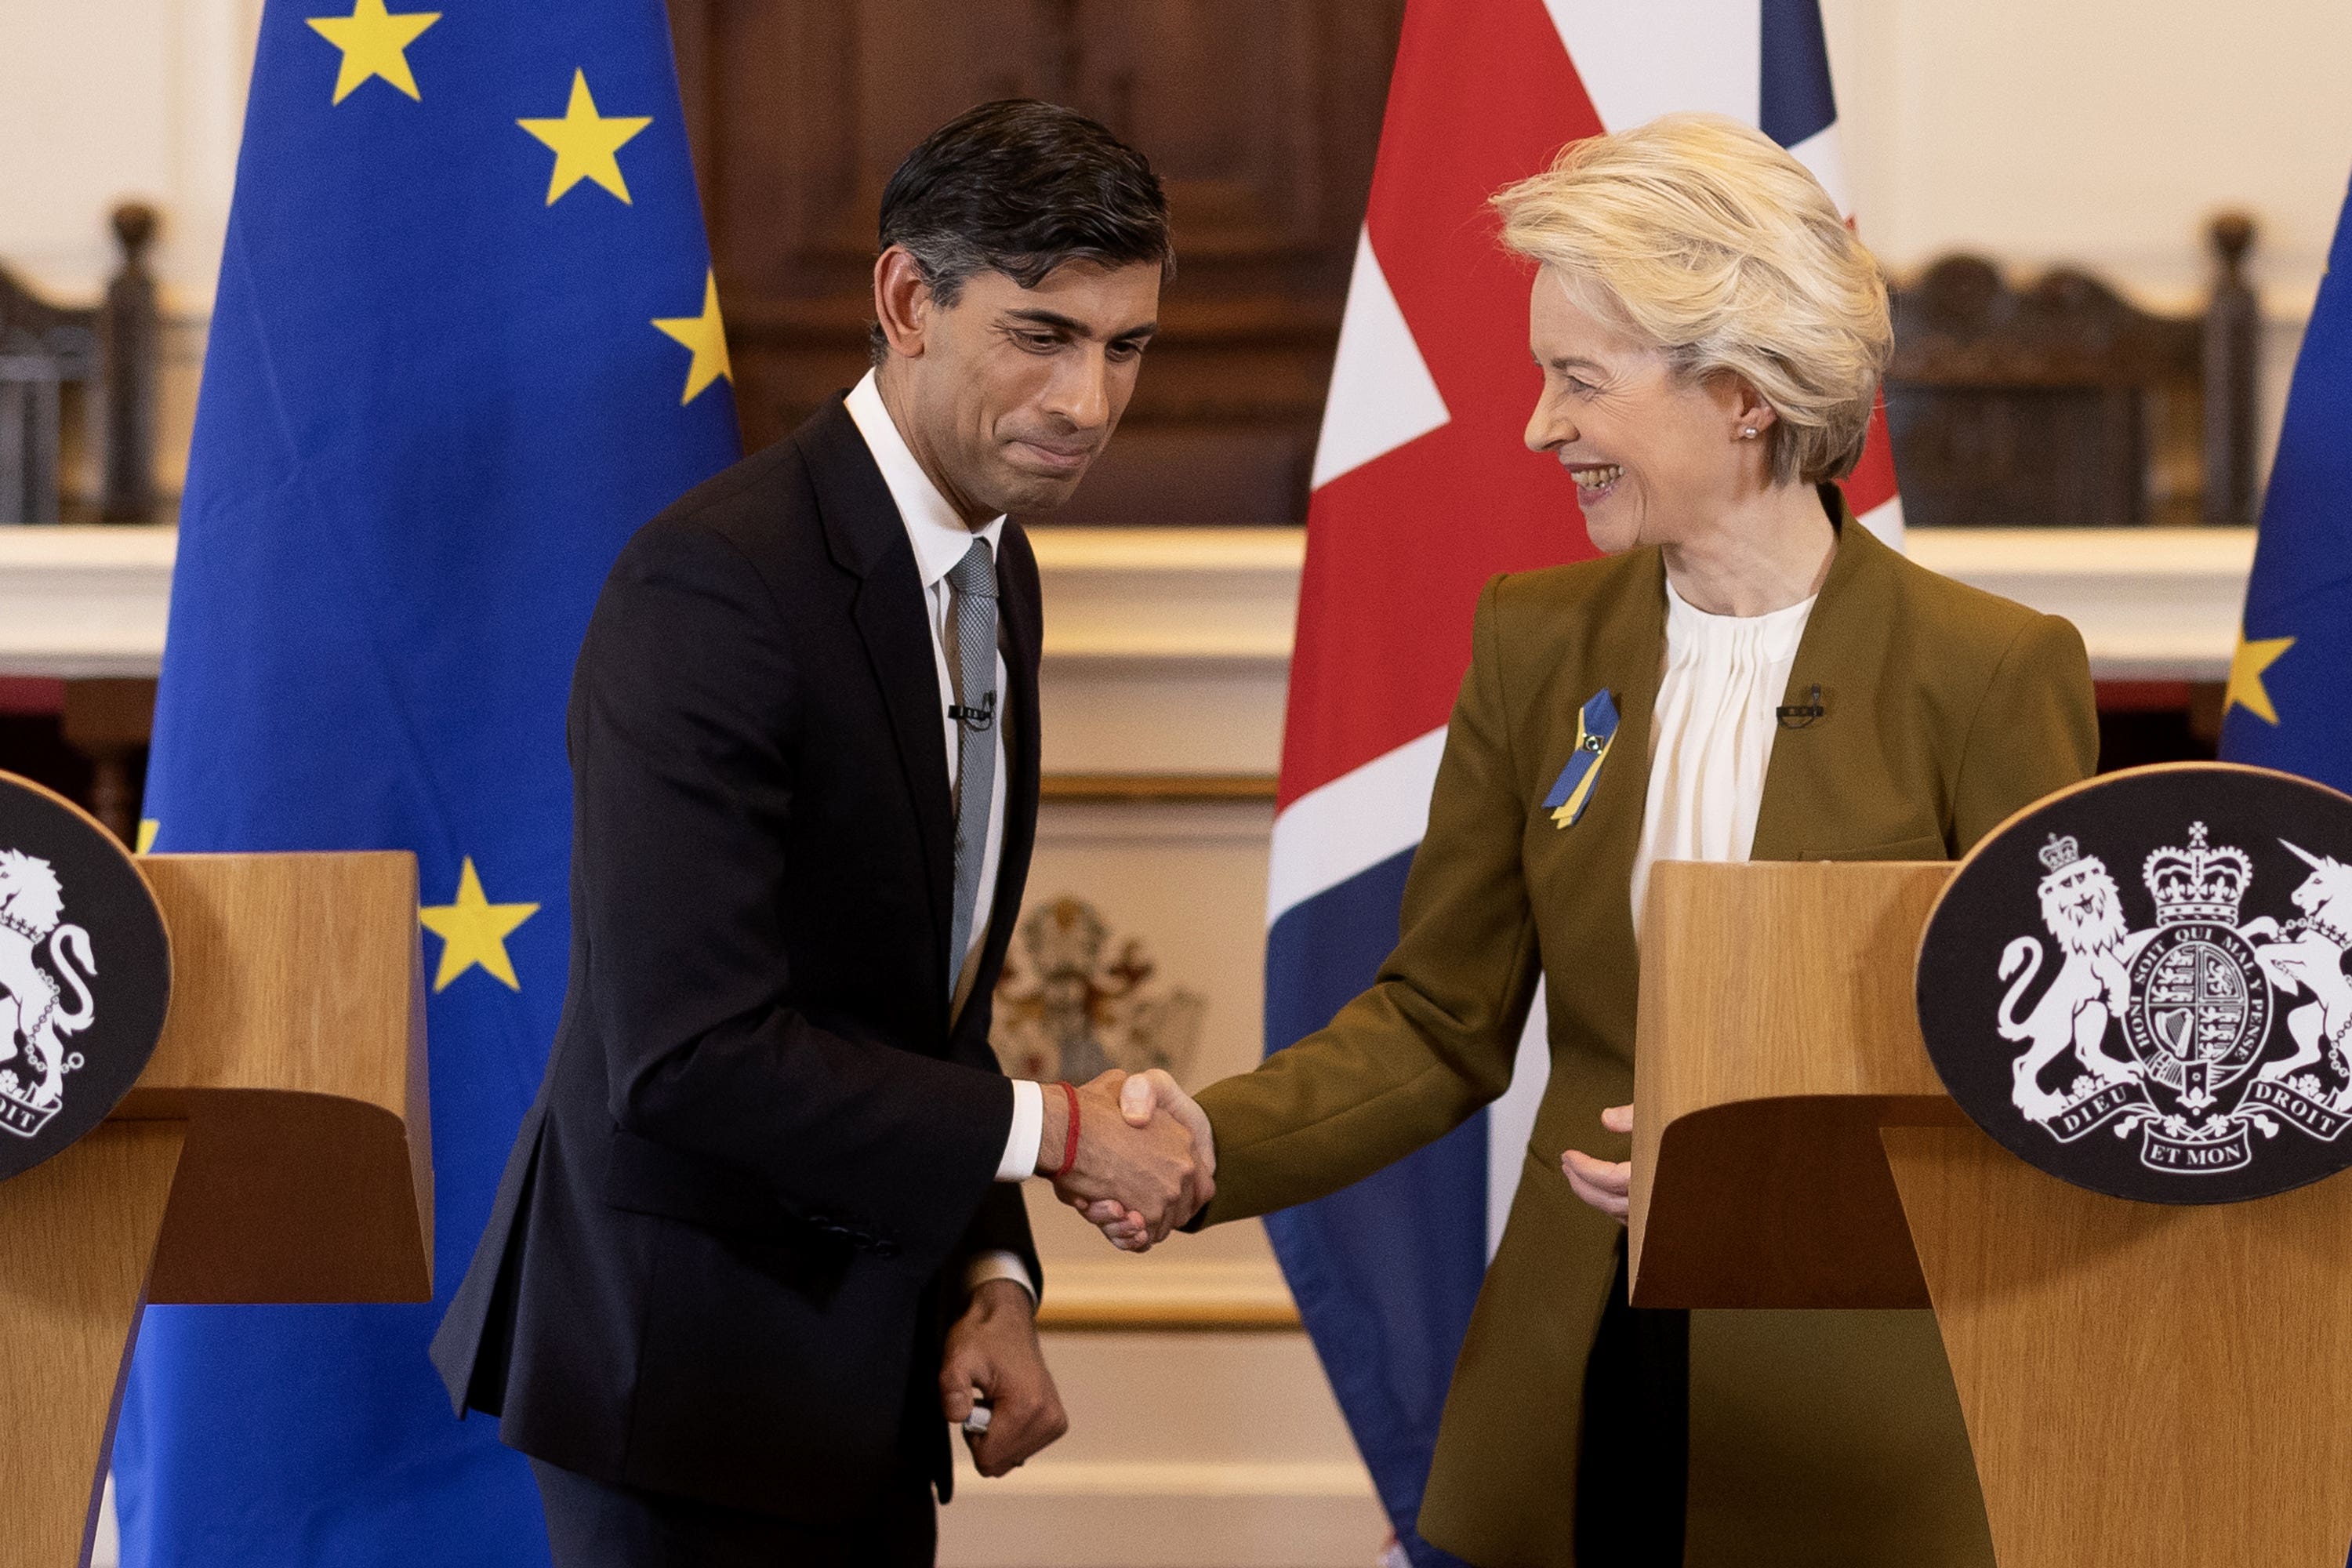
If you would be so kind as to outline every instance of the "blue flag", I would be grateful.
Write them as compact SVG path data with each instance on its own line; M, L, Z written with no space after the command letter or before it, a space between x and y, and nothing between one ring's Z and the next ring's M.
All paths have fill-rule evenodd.
M2352 200L2347 203L2296 364L2263 510L2241 636L2229 677L2220 753L2226 760L2275 768L2352 792Z
M189 468L142 834L160 852L407 848L419 858L436 1191L433 1306L154 1308L145 1315L114 1453L127 1568L544 1564L548 1549L529 1469L486 1419L454 1420L425 1351L486 1219L502 1159L540 1079L566 986L570 799L562 721L572 664L605 571L633 530L739 454L729 371L662 0L387 10L384 0L268 0L264 16Z

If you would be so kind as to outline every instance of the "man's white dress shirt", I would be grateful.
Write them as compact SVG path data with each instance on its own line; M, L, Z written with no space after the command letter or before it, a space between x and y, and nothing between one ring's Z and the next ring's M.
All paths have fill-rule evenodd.
M956 700L949 655L954 595L947 574L980 540L997 556L1005 519L1001 515L979 530L969 529L920 467L880 398L874 373L869 371L846 397L846 408L874 458L908 534L923 589L935 659L950 804L959 771L958 721L947 712ZM951 1017L960 1016L970 997L991 925L1003 839L1007 784L1006 731L1012 720L1007 671L1001 647L994 657L999 720L994 728L995 762L987 830L968 948L962 958L951 1002ZM1014 1080L1013 1125L996 1178L1015 1183L1034 1174L1042 1138L1044 1097L1035 1082ZM970 1287L993 1278L1013 1279L1035 1296L1035 1287L1017 1255L997 1251L973 1260Z
M1745 862L1749 856L1778 718L1801 637L1815 598L1760 616L1738 616L1706 614L1685 602L1667 580L1666 667L1654 709L1650 768L1642 832L1631 881L1632 911L1638 934L1651 865L1661 858Z

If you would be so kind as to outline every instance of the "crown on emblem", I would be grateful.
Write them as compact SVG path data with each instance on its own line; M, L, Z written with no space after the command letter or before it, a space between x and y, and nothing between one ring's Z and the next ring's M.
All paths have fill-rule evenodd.
M2189 847L2167 847L2150 853L2144 863L2143 879L2154 900L2158 928L2193 921L2236 926L2241 904L2253 871L2249 857L2234 847L2208 847L2206 825L2200 821L2190 825Z
M2052 834L2038 854L2048 872L2053 875L2073 865L2080 858L2077 841L2074 837Z
M0 1129L28 1138L37 1135L58 1111L59 1104L40 1105L34 1102L32 1086L21 1083L16 1071L0 1068Z

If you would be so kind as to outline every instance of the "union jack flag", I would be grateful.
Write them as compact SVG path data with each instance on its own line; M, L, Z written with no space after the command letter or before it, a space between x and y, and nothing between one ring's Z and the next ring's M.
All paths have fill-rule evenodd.
M1410 0L1315 464L1270 872L1265 1023L1269 1050L1310 1035L1369 983L1397 937L1401 890L1423 825L1453 699L1469 660L1472 607L1487 577L1591 555L1557 463L1520 445L1541 382L1526 347L1527 273L1499 247L1486 198L1546 164L1563 143L1680 110L1713 110L1757 125L1801 159L1852 218L1819 0ZM1448 1561L1412 1533L1447 1383L1486 1266L1507 1214L1549 1068L1538 994L1509 1093L1444 1141L1332 1197L1268 1220L1283 1267L1404 1549L1420 1565ZM1901 514L1882 421L1846 493L1866 526L1899 542Z

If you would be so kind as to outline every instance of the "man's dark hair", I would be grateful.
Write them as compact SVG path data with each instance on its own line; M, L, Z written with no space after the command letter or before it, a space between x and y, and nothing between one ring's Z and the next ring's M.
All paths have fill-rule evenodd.
M1079 259L1108 267L1157 262L1164 280L1175 271L1165 196L1147 160L1098 123L1066 108L1030 100L1004 100L975 107L928 136L898 167L882 195L879 221L879 247L903 246L939 302L952 307L967 279L982 270L996 270L1032 289L1065 262ZM881 364L887 342L877 321L870 332L874 363Z

